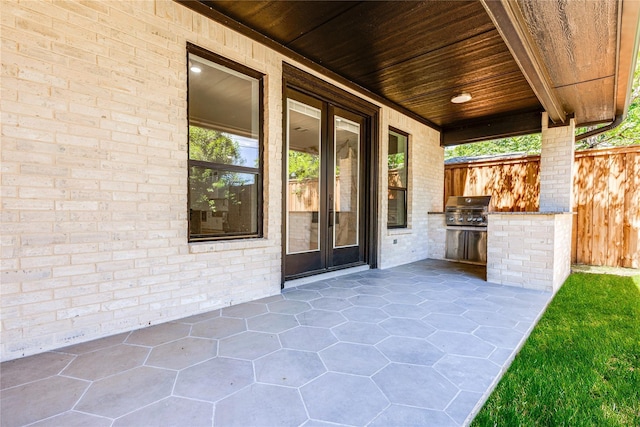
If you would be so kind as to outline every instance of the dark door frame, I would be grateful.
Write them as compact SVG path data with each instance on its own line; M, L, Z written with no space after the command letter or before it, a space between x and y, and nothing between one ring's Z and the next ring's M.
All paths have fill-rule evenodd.
M363 162L367 167L364 175L365 181L362 186L365 197L365 208L364 261L372 268L377 268L377 249L378 233L377 229L378 217L378 181L379 121L380 107L362 99L319 78L303 71L283 61L282 113L283 142L286 129L286 110L287 88L295 90L359 115L363 115L367 117L364 131L370 142L368 149L363 153ZM283 156L282 177L282 236L281 287L284 287L285 277L285 269L286 247L285 243L287 226L285 213L287 208L285 195L287 179L286 163Z

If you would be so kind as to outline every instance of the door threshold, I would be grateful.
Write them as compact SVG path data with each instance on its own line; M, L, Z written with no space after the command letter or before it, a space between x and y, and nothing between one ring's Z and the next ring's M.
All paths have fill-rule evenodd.
M287 289L311 283L319 281L333 278L369 270L371 266L367 265L361 265L359 266L351 267L328 272L309 276L291 280L285 281L284 284L283 289Z

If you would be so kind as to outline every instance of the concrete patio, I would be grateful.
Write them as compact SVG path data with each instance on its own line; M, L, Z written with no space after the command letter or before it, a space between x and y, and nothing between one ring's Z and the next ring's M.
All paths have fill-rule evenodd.
M280 295L9 362L1 364L1 426L270 426L452 426L468 424L535 324L552 294L485 283L484 269L468 265L428 260L386 270L371 270L307 284L286 290Z

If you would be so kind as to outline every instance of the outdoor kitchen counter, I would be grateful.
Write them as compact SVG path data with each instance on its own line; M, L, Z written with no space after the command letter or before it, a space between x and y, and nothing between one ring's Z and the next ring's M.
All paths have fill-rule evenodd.
M487 231L487 278L489 282L551 292L556 292L570 273L571 245L564 244L571 241L572 233L573 212L489 212Z
M487 213L490 215L496 215L500 214L501 215L551 215L570 214L574 214L574 212L553 211L549 212L524 211L514 212L507 212L491 211Z
M487 282L539 290L555 293L569 275L571 257L570 246L562 243L571 241L573 212L494 212L488 212L487 239ZM428 212L428 221L429 259L445 259L446 225L444 212Z
M489 211L488 214L491 215L501 214L502 215L547 215L570 214L575 214L575 212L552 211L548 212L526 211L511 212L503 211L505 212L499 211ZM440 215L440 214L444 215L446 213L443 211L429 211L428 214L431 215Z

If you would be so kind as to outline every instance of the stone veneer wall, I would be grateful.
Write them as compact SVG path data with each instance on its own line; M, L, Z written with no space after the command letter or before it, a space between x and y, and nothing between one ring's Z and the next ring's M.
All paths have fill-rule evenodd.
M556 293L570 273L571 249L570 245L572 229L572 213L539 213L493 213L489 215L488 230L487 282L546 291Z
M282 210L282 62L289 59L170 0L117 2L42 1L1 1L2 113L1 314L1 361L146 326L278 293L281 279ZM265 73L264 238L189 244L187 240L187 113L186 46L187 41ZM439 133L382 106L379 199L379 264L385 267L427 257L427 211L441 209L443 148L439 147ZM386 126L394 126L410 134L409 229L400 231L386 231Z

